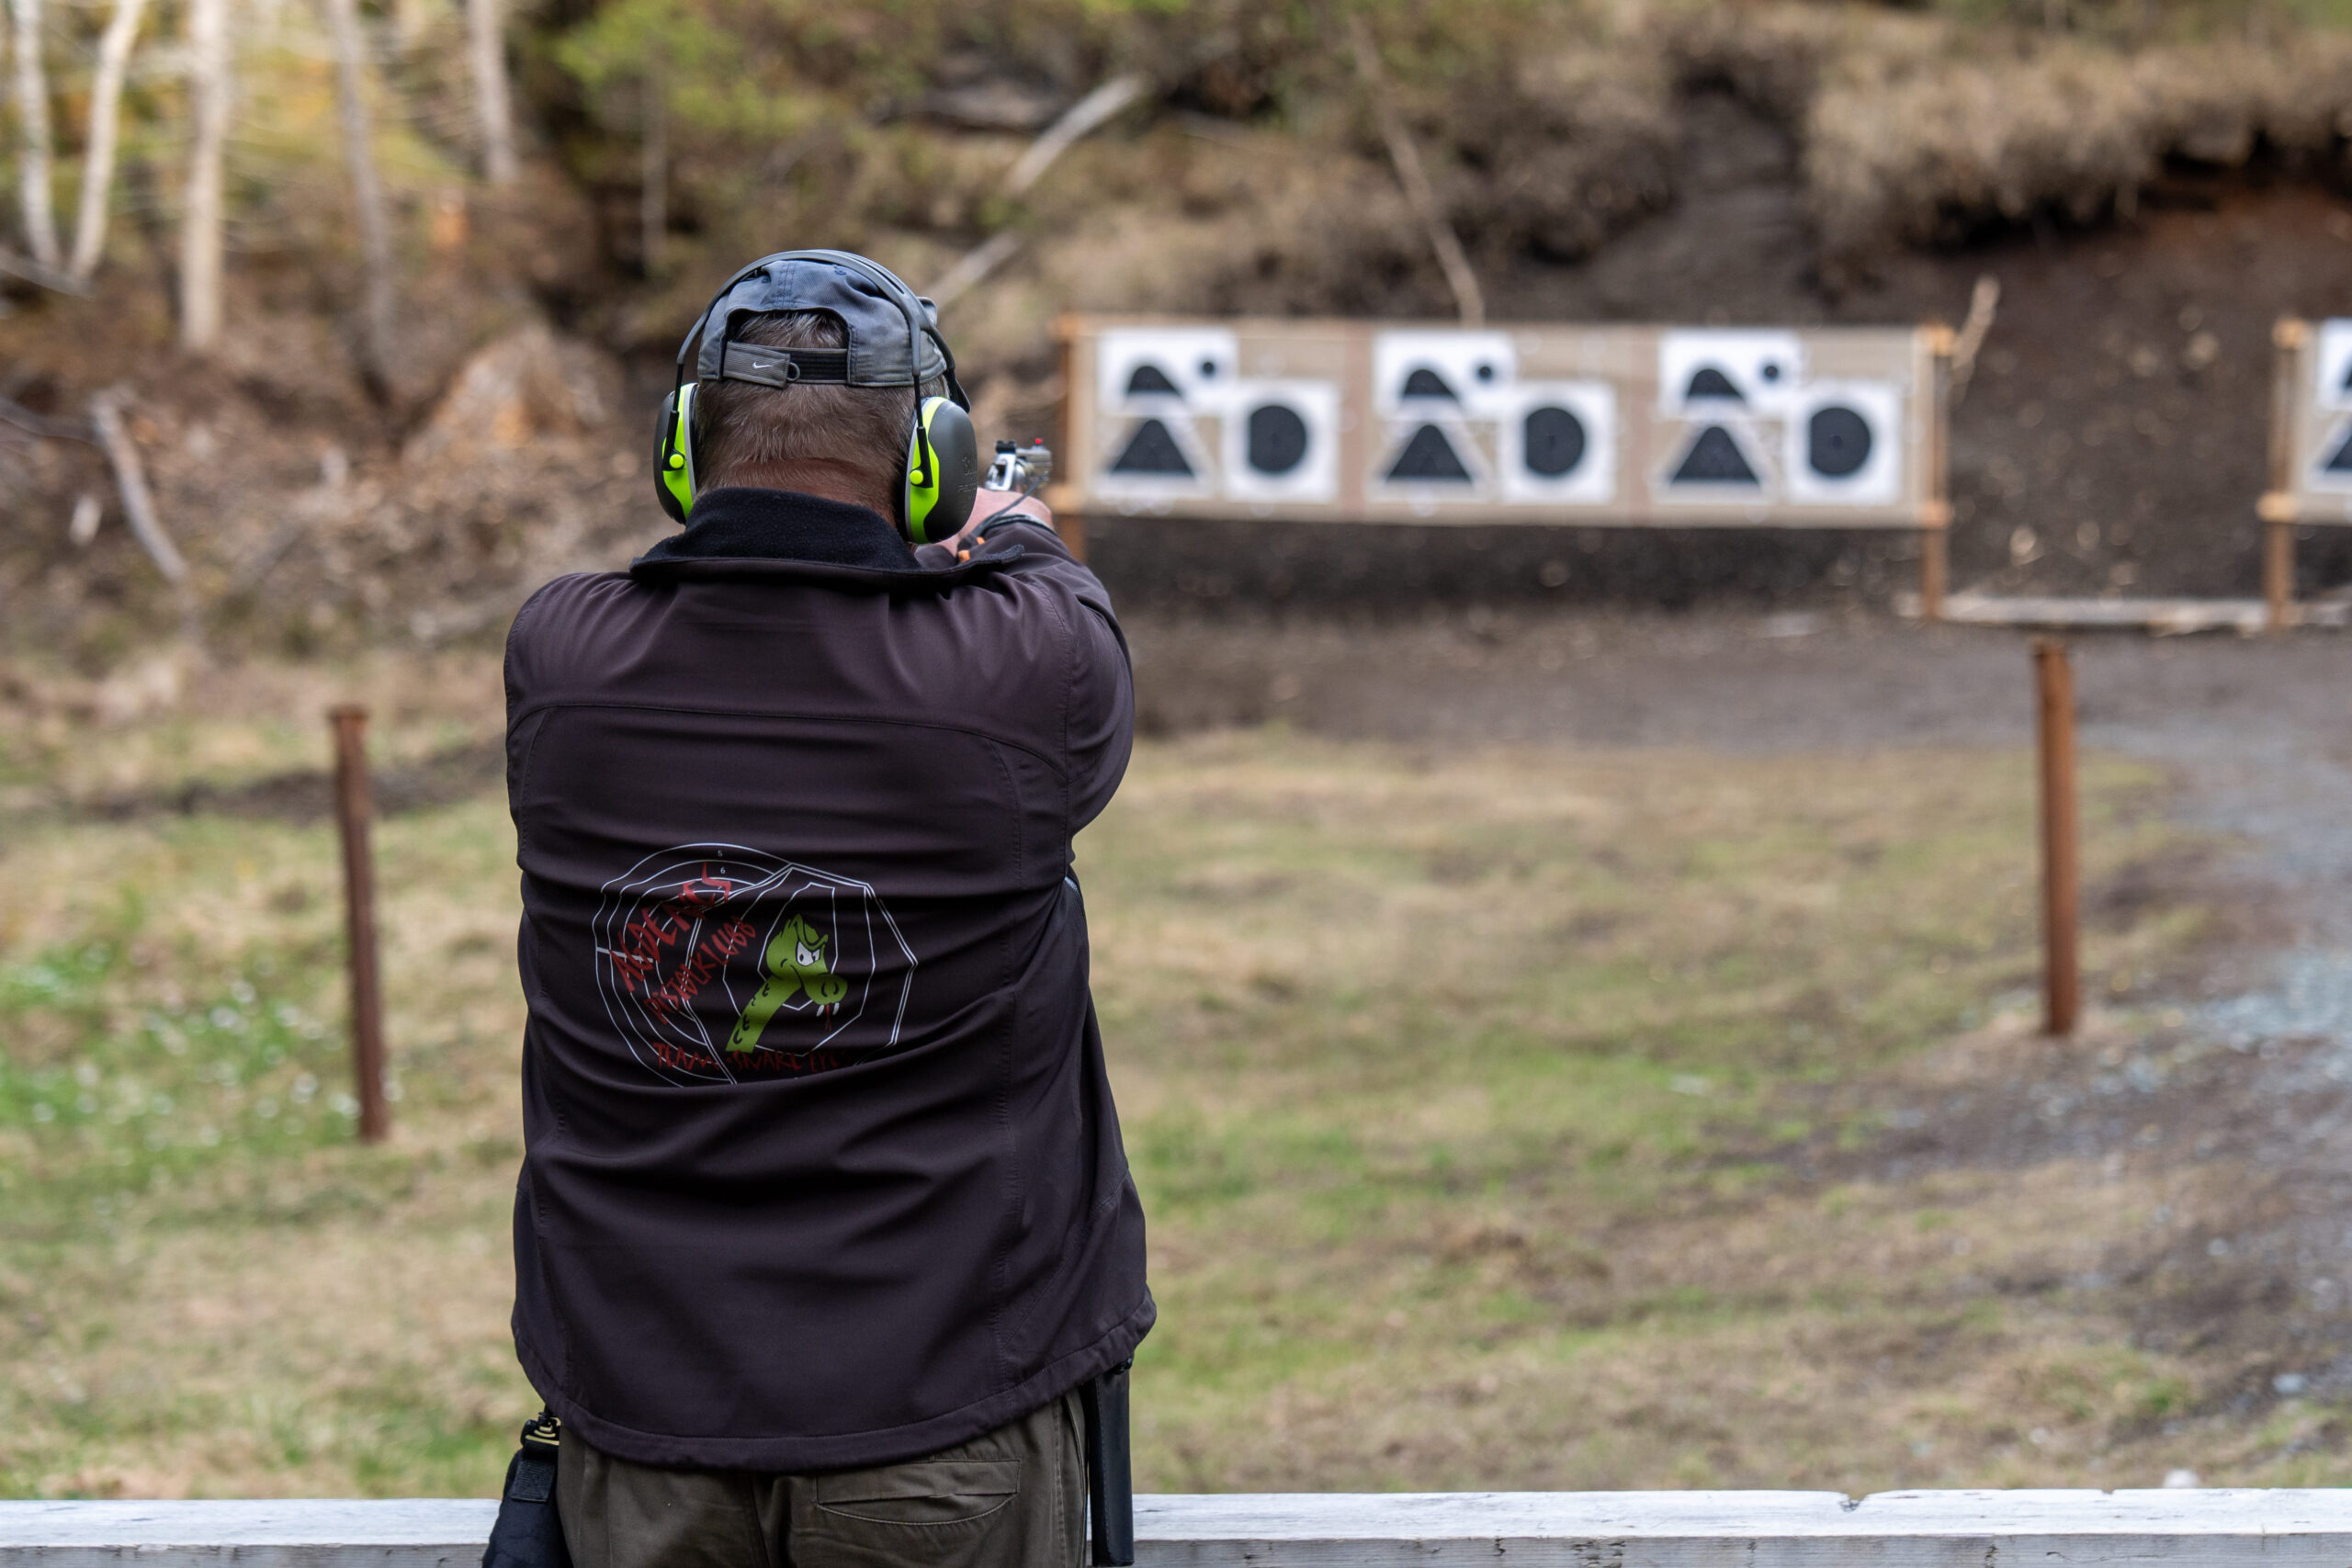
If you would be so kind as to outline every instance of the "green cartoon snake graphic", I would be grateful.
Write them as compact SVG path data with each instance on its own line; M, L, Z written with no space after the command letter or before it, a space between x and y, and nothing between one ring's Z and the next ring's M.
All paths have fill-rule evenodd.
M832 972L824 953L831 938L821 936L802 918L795 915L780 926L764 952L767 978L743 1010L725 1049L736 1055L752 1053L776 1010L803 990L820 1014L839 1006L848 993L848 982Z

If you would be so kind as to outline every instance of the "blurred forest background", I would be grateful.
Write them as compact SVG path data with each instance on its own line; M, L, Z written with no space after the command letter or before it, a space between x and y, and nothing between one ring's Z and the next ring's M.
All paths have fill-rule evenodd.
M676 335L728 268L790 243L861 247L942 293L987 435L1048 434L1057 389L1048 323L1067 309L1452 316L1455 303L1383 141L1383 116L1402 120L1496 320L1959 321L1983 275L2006 288L1956 432L1957 583L2066 592L2249 591L2273 317L2352 310L2352 44L2335 0L1937 0L1908 6L1626 0L8 0L0 309L0 612L9 649L95 671L146 641L190 629L213 647L301 656L377 643L493 642L524 592L556 570L620 562L657 534L640 446ZM1902 581L1913 542L1848 536L1734 539L1544 530L1189 530L1179 539L1109 529L1098 557L1117 590L1148 600L1871 595ZM143 548L104 442L137 457L155 519ZM1083 103L1101 123L1040 172L1036 137ZM2352 574L2325 539L2303 551L2307 593Z

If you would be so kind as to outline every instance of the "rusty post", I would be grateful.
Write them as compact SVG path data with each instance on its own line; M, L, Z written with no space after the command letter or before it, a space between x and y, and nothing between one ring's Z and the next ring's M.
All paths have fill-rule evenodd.
M2041 823L2045 950L2045 1032L2058 1037L2073 1033L2079 1017L2077 810L2075 742L2075 713L2072 671L2066 645L2057 638L2042 638L2032 644L2037 677Z
M389 1133L389 1112L385 1091L385 1059L369 828L373 807L365 750L366 708L342 705L330 711L336 757L335 799L345 874L354 1066L359 1111L359 1136L365 1143L379 1143Z

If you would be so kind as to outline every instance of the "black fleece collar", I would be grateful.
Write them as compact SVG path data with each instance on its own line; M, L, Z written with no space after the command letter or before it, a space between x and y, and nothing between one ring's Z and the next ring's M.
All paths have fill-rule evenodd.
M881 588L899 592L949 588L1020 558L1019 545L991 548L961 562L927 566L888 520L867 507L799 492L731 486L698 495L684 532L662 540L631 564L630 574L642 580L733 578L792 579L847 588Z
M799 492L731 486L708 491L696 498L684 533L661 541L641 560L733 558L790 559L886 570L919 570L912 549L888 521L868 507Z

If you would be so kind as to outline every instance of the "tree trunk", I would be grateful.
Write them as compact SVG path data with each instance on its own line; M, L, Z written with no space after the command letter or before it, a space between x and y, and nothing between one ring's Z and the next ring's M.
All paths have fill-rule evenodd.
M492 186L510 185L517 176L517 167L499 0L467 0L471 61L485 176Z
M369 120L363 92L363 40L355 0L325 0L336 52L339 108L346 160L360 234L365 273L363 331L365 371L380 391L389 385L395 322L393 263L382 191L373 158Z
M107 223L119 130L119 103L127 69L147 0L119 0L102 39L91 99L89 140L82 174L80 199L69 274L76 282L87 283L102 257Z
M180 272L180 342L187 350L204 353L217 346L220 335L223 259L223 166L230 112L230 0L192 0L188 11L188 70L191 103L191 150L182 222Z
M52 137L41 39L43 19L41 0L9 0L14 25L15 84L19 130L18 162L24 221L28 243L38 265L54 270L60 266L61 252L51 201Z

